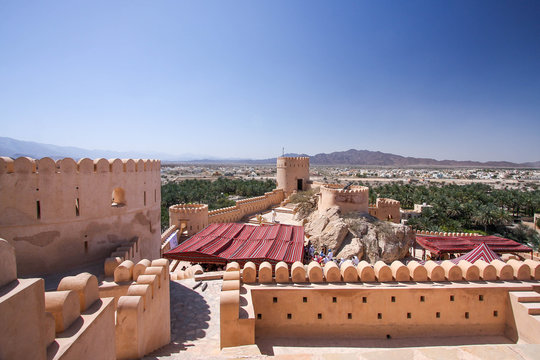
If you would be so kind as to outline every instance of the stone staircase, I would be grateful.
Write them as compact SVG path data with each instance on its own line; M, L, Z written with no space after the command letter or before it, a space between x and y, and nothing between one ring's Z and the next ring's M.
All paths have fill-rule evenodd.
M540 293L533 291L511 291L509 293L511 297L515 297L518 303L526 309L529 315L538 316L538 320L540 321L540 305Z
M534 286L532 291L510 291L509 294L510 302L514 316L515 330L520 341L524 341L528 343L540 343L540 298L539 287Z

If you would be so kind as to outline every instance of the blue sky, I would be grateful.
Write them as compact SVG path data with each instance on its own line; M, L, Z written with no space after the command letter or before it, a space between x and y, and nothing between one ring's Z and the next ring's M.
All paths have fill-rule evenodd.
M287 152L315 154L357 148L435 159L540 161L540 1L98 1L0 1L0 135L25 140L98 149L207 154L222 157L264 158L279 155L283 146Z

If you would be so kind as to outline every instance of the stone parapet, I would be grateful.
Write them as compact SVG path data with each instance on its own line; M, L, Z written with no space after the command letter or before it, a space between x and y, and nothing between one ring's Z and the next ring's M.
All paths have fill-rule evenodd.
M287 263L279 263L279 279L277 264L275 271L275 277L272 279L272 269L270 263L263 263L255 274L254 264L249 262L243 267L248 269L244 283L282 283L286 282L299 283L308 281L313 283L330 282L419 282L448 281L452 282L489 281L529 281L540 280L540 262L529 260L522 262L512 259L508 264L495 259L490 265L482 261L478 261L474 264L463 260L456 264L450 261L442 261L440 265L433 261L428 261L423 265L415 261L411 261L406 265L399 261L394 261L390 266L379 260L374 266L362 260L358 266L354 266L351 262L347 262L340 268L333 262L329 262L322 268L318 263L313 261L305 266L299 262L294 263L289 270Z

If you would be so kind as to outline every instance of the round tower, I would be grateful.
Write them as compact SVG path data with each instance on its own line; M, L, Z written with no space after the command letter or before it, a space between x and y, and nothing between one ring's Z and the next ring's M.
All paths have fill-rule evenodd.
M309 189L309 157L279 157L277 160L277 189L283 189L286 197L294 191L303 191Z
M343 186L335 184L326 184L320 187L320 197L318 205L318 211L321 213L325 212L329 208L337 206L343 215L350 212L355 212L368 213L369 191L369 187L359 186L352 186L344 191Z
M175 225L178 227L180 234L187 232L187 236L191 236L205 228L208 224L208 205L202 204L178 204L169 207L169 226Z

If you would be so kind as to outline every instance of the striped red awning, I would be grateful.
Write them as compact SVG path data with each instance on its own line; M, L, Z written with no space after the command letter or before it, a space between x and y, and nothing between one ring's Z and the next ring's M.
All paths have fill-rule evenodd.
M212 224L190 238L175 248L163 254L165 258L204 263L224 264L230 261L236 261L242 264L249 261L259 264L264 261L275 263L282 261L292 264L296 261L302 261L304 253L304 234L303 227L282 224L266 226L257 226L234 223L227 223L223 224Z
M480 245L476 246L473 250L466 254L454 259L451 259L451 261L457 264L462 260L465 260L471 263L473 263L479 260L482 260L488 263L496 259L501 260L501 258L488 247L484 241Z
M494 236L440 236L418 235L416 237L416 242L425 249L437 255L444 253L466 253L472 250L480 244L484 243L493 251L497 253L505 253L532 252L531 248L527 246L510 239Z

